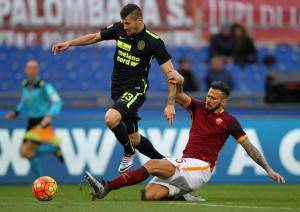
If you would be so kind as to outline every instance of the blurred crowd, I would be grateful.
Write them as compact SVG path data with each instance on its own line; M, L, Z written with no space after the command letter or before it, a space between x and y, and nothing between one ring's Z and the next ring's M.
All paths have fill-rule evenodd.
M219 81L223 81L228 84L232 91L236 86L235 78L231 75L235 74L226 69L232 65L238 65L242 71L247 65L258 63L258 56L254 41L252 39L248 33L247 29L241 23L234 23L232 24L226 23L221 25L219 31L211 36L209 41L207 58L206 59L207 64L206 73L204 79L205 86L200 86L194 71L198 71L192 69L191 61L185 57L178 60L178 70L185 77L184 88L185 92L195 92L200 91L200 87L204 88L208 88L211 82L215 80ZM262 64L270 71L276 62L274 55L266 55L263 59ZM266 87L268 86L269 76L267 76Z
M248 64L252 64L257 62L257 53L254 42L248 34L246 28L242 25L238 23L230 24L226 23L221 26L218 33L212 35L209 42L208 57L207 59L208 67L206 71L205 82L205 87L208 88L210 83L215 80L222 81L228 84L231 90L234 88L235 84L232 74L226 70L225 65L229 63L233 63L238 65L243 68ZM185 58L181 58L178 62L179 66L179 72L184 76L185 80L184 86L184 90L188 92L192 92L199 91L200 87L193 72L191 64L189 60Z

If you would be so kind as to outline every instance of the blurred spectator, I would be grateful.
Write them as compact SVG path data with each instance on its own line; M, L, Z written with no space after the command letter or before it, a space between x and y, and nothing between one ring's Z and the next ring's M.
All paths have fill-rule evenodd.
M276 80L276 75L274 71L273 72L273 67L276 63L277 62L275 57L273 55L269 54L270 55L266 55L263 59L263 63L264 65L267 69L268 70L265 81L265 101L268 102L275 102L278 98L275 96L280 95L281 95L281 92L279 92L276 90L275 90L273 85L276 83L274 83Z
M231 26L227 23L228 24L223 24L221 27L220 32L212 36L210 40L209 47L208 57L208 61L210 61L213 56L216 55L222 55L226 62L233 62L233 53L234 41L233 37L231 33Z
M206 82L207 88L209 88L212 81L222 81L228 85L231 91L234 87L234 83L232 75L227 71L225 70L224 65L224 60L222 56L220 56L216 55L211 58L210 67L207 72L206 77Z
M270 55L266 55L263 59L263 63L265 67L269 70L272 70L272 68L276 63L276 58L272 55L268 54Z
M243 66L247 64L257 63L257 55L255 46L251 38L247 35L247 31L246 30L241 24L237 23L236 23L232 25L231 30L232 35L234 39L234 52L233 54L234 58L234 62L239 64Z
M193 72L191 68L191 64L189 60L184 58L183 58L178 61L179 65L179 69L178 72L184 77L183 90L186 92L194 92L199 91L199 83L197 82L197 78Z

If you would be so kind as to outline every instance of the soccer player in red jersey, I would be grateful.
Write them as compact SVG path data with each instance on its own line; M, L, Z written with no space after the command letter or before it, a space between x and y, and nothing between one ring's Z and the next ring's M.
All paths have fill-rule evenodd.
M205 102L201 102L183 93L182 88L183 78L177 72L173 71L168 74L169 82L177 84L177 89L176 102L190 112L192 120L188 142L183 152L182 158L176 158L154 159L150 160L138 169L125 173L114 179L109 181L97 180L88 172L86 172L86 178L95 191L94 197L100 199L106 196L111 190L115 190L125 186L136 184L143 181L151 175L155 176L146 187L143 196L143 200L159 200L178 197L188 193L199 188L210 179L212 170L216 163L217 158L221 149L229 136L232 135L254 161L264 169L270 177L278 183L285 183L284 178L270 167L257 148L253 146L237 120L231 115L223 110L226 104L229 93L229 88L224 82L218 81L213 81L207 94Z

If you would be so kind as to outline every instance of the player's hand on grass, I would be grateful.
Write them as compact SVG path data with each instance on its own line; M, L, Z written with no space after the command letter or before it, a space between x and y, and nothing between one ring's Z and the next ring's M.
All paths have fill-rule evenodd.
M12 120L16 118L16 113L13 111L11 111L7 113L5 117L7 120Z
M52 51L55 53L53 54L59 53L67 49L70 45L70 43L68 42L64 42L62 43L58 43L54 45L53 44Z
M278 173L274 171L272 169L267 172L270 177L278 183L280 184L284 184L285 183L285 179Z
M175 106L171 104L167 104L164 110L164 114L168 121L170 127L171 126L172 126L176 112L175 111Z

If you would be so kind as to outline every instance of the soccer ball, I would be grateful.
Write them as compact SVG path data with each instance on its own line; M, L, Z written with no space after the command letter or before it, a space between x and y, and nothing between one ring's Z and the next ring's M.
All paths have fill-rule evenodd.
M41 201L48 201L53 199L56 195L58 188L56 181L52 178L48 176L42 176L35 180L32 186L32 192L35 198Z

